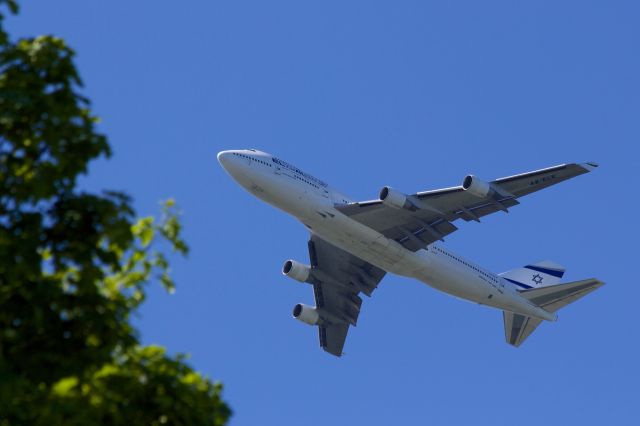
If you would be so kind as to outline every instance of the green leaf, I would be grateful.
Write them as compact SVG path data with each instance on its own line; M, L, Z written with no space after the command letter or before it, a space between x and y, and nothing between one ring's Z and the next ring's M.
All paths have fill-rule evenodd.
M52 393L57 396L62 397L66 397L71 395L73 389L78 385L79 381L77 377L72 376L72 377L63 378L56 383L52 386Z

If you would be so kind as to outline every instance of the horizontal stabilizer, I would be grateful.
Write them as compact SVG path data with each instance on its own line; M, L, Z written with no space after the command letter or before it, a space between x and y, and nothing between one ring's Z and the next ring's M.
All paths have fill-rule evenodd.
M579 281L520 291L520 294L536 305L550 312L556 312L561 308L575 301L605 284L598 279L592 278Z
M517 347L533 332L542 321L541 319L526 316L506 311L503 311L503 315L506 341L510 344Z
M519 291L520 294L538 306L552 313L584 296L605 284L598 279L593 278L584 280ZM503 315L505 331L505 338L508 344L518 347L534 331L541 322L539 319L504 311Z

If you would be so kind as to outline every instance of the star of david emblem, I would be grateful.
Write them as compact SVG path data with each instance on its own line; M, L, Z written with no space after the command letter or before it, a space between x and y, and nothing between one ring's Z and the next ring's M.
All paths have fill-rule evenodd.
M543 279L543 277L538 274L537 274L532 277L532 281L538 285L542 283Z

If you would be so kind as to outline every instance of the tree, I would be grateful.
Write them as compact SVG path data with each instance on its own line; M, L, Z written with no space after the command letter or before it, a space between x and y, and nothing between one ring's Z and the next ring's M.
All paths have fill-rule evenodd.
M81 95L82 82L74 64L74 53L60 37L44 36L11 40L3 25L4 14L0 13L0 425L44 424L49 425L123 424L132 425L167 424L220 425L226 423L231 411L221 399L221 385L201 376L187 365L183 356L170 357L162 347L140 345L136 331L129 322L131 314L145 300L145 287L158 280L169 292L173 289L167 258L157 247L164 239L178 253L187 254L188 248L180 236L181 227L173 201L165 202L161 218L136 219L130 198L125 193L108 191L98 194L78 190L77 177L86 172L89 162L97 158L111 156L107 138L96 130L97 119L91 113L89 100ZM18 13L16 0L0 0L0 8Z

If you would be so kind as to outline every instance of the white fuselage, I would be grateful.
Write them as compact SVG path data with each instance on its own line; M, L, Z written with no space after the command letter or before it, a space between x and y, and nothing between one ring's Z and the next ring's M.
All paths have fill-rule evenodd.
M514 285L497 275L445 249L440 244L431 244L425 249L412 252L397 242L341 213L333 206L354 202L320 180L285 162L266 153L254 150L221 151L218 155L218 159L223 167L236 181L253 195L295 217L317 235L332 244L386 271L416 279L439 290L467 300L509 311L546 320L555 320L555 315L536 306L520 295Z

